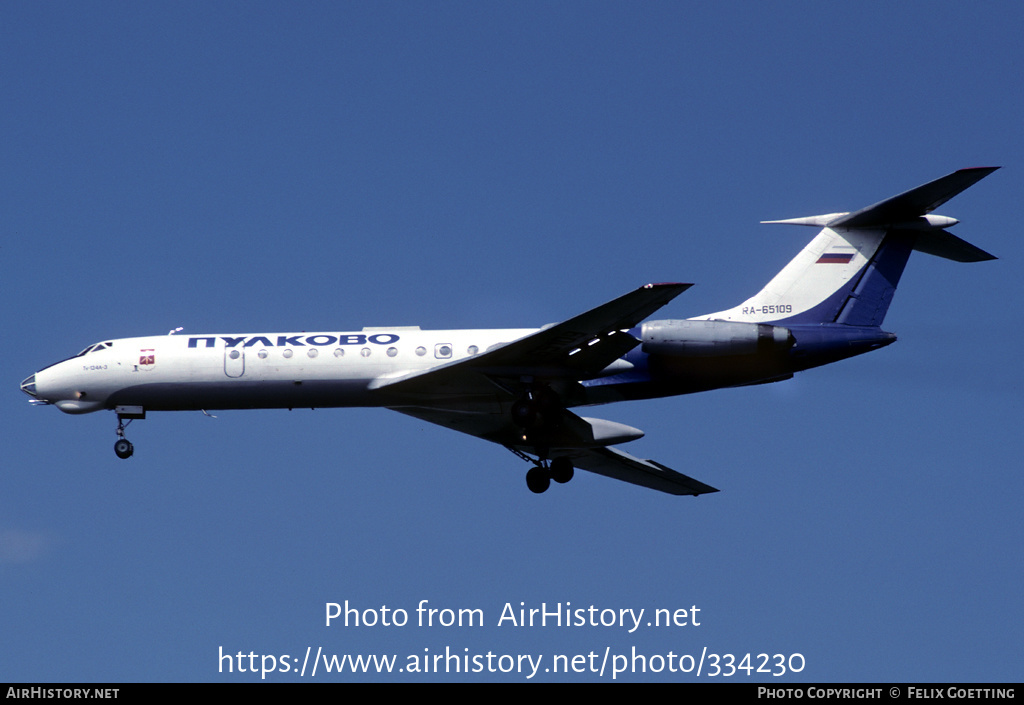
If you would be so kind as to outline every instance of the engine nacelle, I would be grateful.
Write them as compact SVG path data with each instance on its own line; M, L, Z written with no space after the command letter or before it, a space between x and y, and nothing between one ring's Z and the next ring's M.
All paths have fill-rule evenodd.
M642 327L642 348L643 352L676 357L708 357L767 354L784 352L794 345L795 339L790 330L784 327L765 324L710 320L663 320L646 322Z

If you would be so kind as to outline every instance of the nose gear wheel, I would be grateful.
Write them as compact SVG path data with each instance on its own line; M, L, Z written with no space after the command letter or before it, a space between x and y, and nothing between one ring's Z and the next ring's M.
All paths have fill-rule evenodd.
M116 431L118 438L114 446L114 451L118 458L122 459L126 459L132 456L134 451L133 445L125 436L125 429L132 419L125 423L122 417L118 414L118 425Z

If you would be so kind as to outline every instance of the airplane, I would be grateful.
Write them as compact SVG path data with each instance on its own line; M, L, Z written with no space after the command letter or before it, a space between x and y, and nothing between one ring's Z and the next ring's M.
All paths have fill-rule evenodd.
M89 346L75 356L42 369L20 383L34 405L52 405L71 415L113 409L117 418L115 453L122 460L135 450L124 434L127 425L155 411L348 407L382 407L499 444L532 466L525 475L528 488L537 494L572 479L576 468L674 495L701 495L719 490L653 460L637 458L613 446L638 439L644 432L625 424L577 415L572 409L619 401L647 399L787 380L797 372L879 349L897 340L881 326L907 260L914 250L961 262L990 261L996 257L946 231L959 221L932 211L999 167L965 168L857 211L761 222L820 227L820 232L758 293L733 308L688 319L645 320L692 285L684 283L650 283L565 321L535 329L427 330L416 327L363 328L359 331L174 335L110 339Z

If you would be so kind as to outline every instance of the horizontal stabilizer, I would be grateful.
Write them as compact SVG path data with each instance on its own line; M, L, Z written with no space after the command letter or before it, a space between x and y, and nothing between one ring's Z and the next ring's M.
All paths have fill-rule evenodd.
M882 227L915 220L919 217L927 214L998 169L1000 167L978 167L962 169L893 197L838 218L828 223L830 228L861 228Z
M920 234L914 246L915 250L959 262L976 262L998 259L989 253L944 230L938 230Z
M776 220L771 220L759 221L763 224L778 224L801 225L820 227L826 227L832 222L843 216L848 215L847 211L822 215Z

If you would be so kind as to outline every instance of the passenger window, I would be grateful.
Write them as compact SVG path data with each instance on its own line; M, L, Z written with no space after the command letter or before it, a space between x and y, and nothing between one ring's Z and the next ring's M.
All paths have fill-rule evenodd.
M439 359L446 359L452 357L452 348L450 344L436 344L435 347L435 357Z

